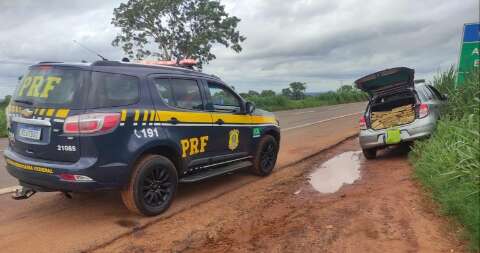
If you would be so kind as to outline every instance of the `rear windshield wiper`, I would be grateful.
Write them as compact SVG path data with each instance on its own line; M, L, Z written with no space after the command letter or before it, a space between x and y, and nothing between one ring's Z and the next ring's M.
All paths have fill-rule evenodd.
M22 103L30 105L33 105L33 102L28 100L14 99L14 102Z

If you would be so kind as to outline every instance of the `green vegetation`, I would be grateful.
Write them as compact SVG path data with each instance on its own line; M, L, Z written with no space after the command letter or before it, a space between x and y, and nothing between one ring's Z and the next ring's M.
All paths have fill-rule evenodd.
M472 251L480 251L480 142L479 126L480 122L480 80L478 72L468 78L464 85L455 89L454 85L456 73L453 67L451 69L435 77L432 83L443 93L448 94L448 105L445 109L444 116L438 123L437 130L429 140L416 142L410 157L415 169L415 175L424 186L431 192L432 196L440 205L442 214L454 217L464 226L465 238L470 241Z
M246 38L240 34L237 28L240 19L227 13L224 6L219 1L205 0L145 0L141 1L135 0L130 0L125 3L121 3L113 12L112 24L121 30L112 42L112 46L119 46L131 58L140 59L151 57L164 60L172 60L177 61L188 58L197 59L199 68L217 57L211 50L215 44L220 44L238 53L242 50L241 44Z
M7 136L6 123L6 119L5 110L8 105L8 104L10 101L11 96L6 96L4 100L0 103L0 137L5 137Z
M264 109L269 111L273 111L295 109L313 107L346 103L364 101L368 99L367 94L349 85L344 85L336 91L327 92L312 96L306 96L304 92L306 87L304 83L295 82L290 84L291 88L286 88L282 90L282 94L278 95L274 92L270 90L265 90L260 93L254 91L250 91L247 93L240 93L244 98L255 103L258 108Z

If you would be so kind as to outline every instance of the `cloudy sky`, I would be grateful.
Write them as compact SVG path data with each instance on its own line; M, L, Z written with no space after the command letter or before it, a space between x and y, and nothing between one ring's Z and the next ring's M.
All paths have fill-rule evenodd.
M229 13L238 17L242 20L239 26L241 33L248 38L243 45L243 51L239 54L221 47L213 49L218 58L205 67L204 71L217 75L240 91L270 89L279 91L293 81L307 82L307 91L315 92L336 89L342 84L351 84L354 79L374 71L395 66L407 66L416 69L417 78L430 78L437 72L457 62L463 23L478 22L479 12L478 0L453 1L449 0L336 0L305 0L291 1L269 0L223 0ZM121 1L71 0L15 0L0 0L0 96L12 92L17 80L29 64L46 60L63 61L98 60L95 56L74 44L71 40L76 40L100 52L109 59L121 59L124 53L110 44L118 30L110 24L113 8L117 7Z

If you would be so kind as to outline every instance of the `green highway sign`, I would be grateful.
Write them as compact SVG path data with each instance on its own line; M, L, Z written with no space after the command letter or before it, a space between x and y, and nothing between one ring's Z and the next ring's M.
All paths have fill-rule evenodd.
M472 71L473 68L480 68L480 23L472 23L464 25L460 55L458 66L458 71L457 84L461 84L464 83L465 75Z

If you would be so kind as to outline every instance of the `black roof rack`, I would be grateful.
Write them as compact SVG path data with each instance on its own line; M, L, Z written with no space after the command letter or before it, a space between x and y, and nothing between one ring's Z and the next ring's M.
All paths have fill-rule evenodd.
M183 65L179 64L175 65L147 64L138 63L130 62L108 61L107 61L100 60L92 63L92 66L126 66L131 67L148 68L165 69L172 68L176 68L180 70L184 70L196 72L199 72L192 67L187 65Z
M100 61L96 61L92 63L92 66L120 66L125 65L117 61L108 61L98 60Z
M62 63L64 62L56 61L43 61L36 63L39 64L43 64L58 63Z

